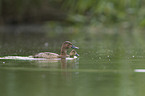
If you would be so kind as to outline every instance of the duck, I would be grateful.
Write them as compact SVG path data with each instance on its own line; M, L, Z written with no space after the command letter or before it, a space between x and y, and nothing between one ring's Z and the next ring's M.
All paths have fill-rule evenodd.
M79 47L74 46L70 41L67 41L63 42L63 43L61 47L61 51L60 55L56 53L48 52L44 52L38 53L31 57L36 58L45 58L49 59L58 58L66 58L71 57L72 59L75 55L78 56L79 56L75 50L72 50L68 56L67 51L67 50L71 48L74 49L79 49Z
M78 56L80 55L76 52L77 51L73 49L69 54L70 58L74 58L74 56Z

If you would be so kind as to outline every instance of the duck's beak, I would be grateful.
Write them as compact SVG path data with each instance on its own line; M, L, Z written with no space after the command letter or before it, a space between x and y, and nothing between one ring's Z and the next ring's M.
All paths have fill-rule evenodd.
M76 54L76 56L79 56L79 54Z
M73 45L72 46L71 48L75 49L79 49L80 48Z

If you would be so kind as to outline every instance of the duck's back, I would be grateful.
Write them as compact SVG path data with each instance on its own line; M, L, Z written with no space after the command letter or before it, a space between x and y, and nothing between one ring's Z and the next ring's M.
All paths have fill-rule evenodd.
M54 58L58 58L59 55L55 53L49 52L41 52L43 53L39 53L33 56L35 58L50 58L48 59Z

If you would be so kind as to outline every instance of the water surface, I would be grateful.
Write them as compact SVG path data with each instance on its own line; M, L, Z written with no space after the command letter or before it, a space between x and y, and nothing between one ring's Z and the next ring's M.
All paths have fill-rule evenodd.
M145 86L144 80L145 78L145 73L135 72L136 69L145 69L144 63L145 61L145 52L143 44L144 43L144 39L143 35L139 34L130 33L127 31L121 34L119 31L110 33L104 32L98 32L94 33L86 31L78 32L75 32L75 30L66 30L59 28L40 30L29 30L25 30L28 28L18 27L12 27L11 30L1 30L0 35L0 56L28 56L40 52L48 51L57 53L61 53L60 52L61 43L67 40L72 42L81 49L77 50L80 55L79 59L70 61L63 60L55 61L50 61L16 60L0 60L0 95L3 96L98 96L144 96L145 94L144 90Z

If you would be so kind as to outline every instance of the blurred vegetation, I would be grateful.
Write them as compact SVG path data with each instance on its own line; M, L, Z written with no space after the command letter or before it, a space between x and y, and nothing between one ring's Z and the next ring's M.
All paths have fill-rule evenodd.
M115 24L124 22L126 22L122 24L128 24L132 26L140 26L144 27L145 25L145 5L144 7L145 1L143 0L0 0L0 20L1 24L13 24L34 23L32 24L40 23L38 24L43 23L49 21L53 21L62 22L66 24L77 24L90 25L88 24L95 25L102 23L100 24L110 25L115 23Z

